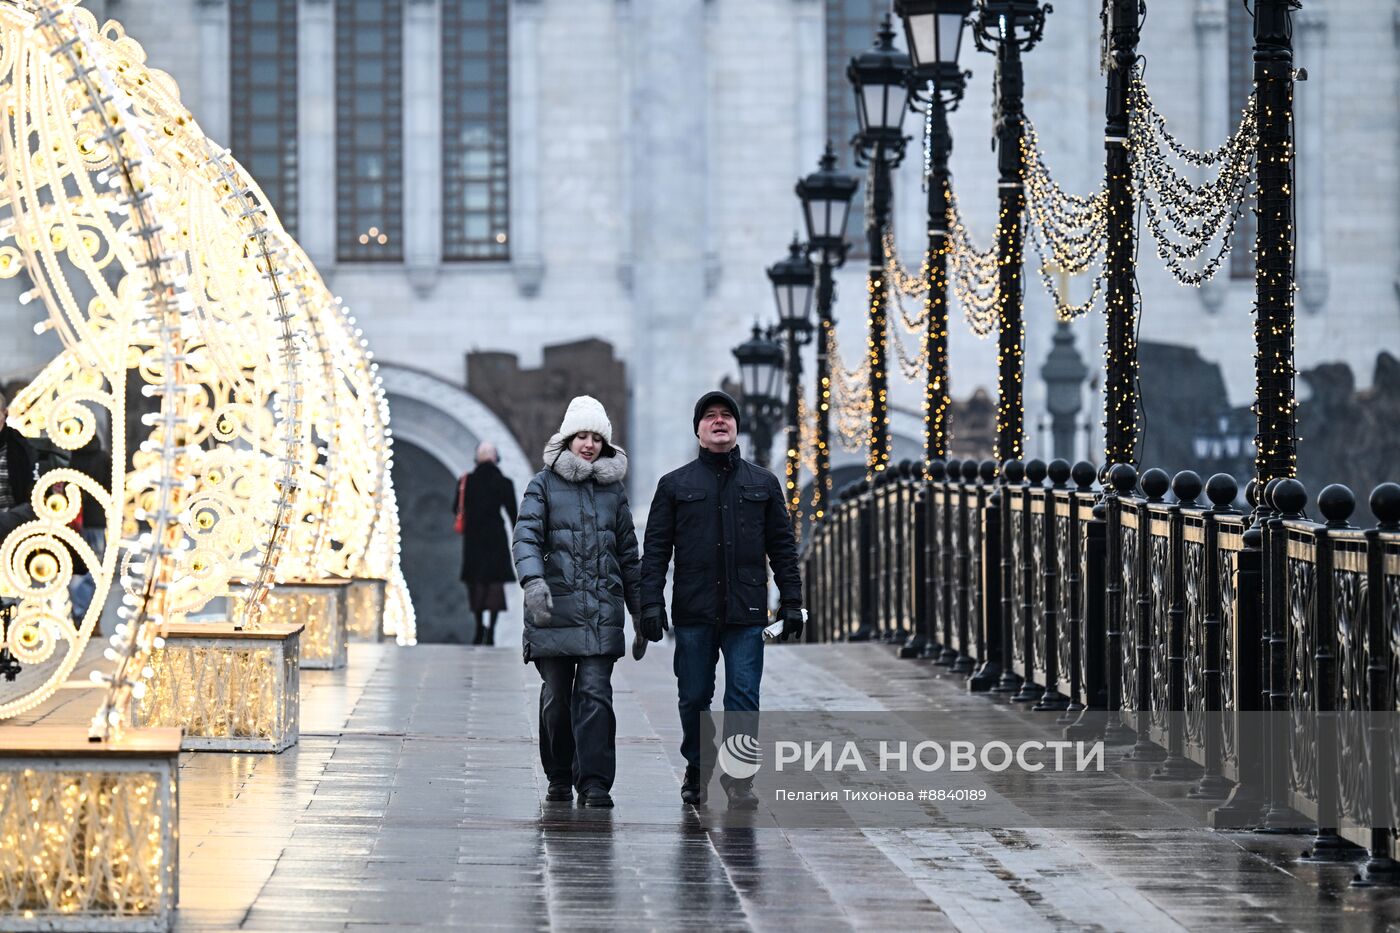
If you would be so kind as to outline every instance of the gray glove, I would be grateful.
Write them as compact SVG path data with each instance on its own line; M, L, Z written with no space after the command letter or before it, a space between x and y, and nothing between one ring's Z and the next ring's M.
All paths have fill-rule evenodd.
M534 626L546 626L550 623L553 607L552 598L548 586L543 579L533 578L524 584L524 598L526 619Z

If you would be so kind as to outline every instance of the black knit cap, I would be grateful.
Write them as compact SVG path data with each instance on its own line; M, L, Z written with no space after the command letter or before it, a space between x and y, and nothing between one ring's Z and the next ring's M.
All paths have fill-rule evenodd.
M737 432L741 424L741 416L738 404L730 395L723 391L713 390L700 397L695 406L693 416L693 432L698 435L698 428L702 417L707 408L716 403L721 404L728 408L735 418Z

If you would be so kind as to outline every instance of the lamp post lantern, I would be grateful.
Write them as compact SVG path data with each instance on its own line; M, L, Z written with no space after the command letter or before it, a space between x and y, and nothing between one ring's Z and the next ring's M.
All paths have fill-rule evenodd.
M816 298L818 321L816 339L816 434L815 471L811 503L813 519L824 518L826 502L830 495L830 414L831 392L828 347L835 321L833 311L835 297L834 270L844 264L848 248L845 234L851 201L858 186L857 178L836 171L836 157L829 141L816 171L797 181L796 192L802 203L809 250L818 259Z
M883 472L890 461L887 354L887 286L882 244L892 208L891 172L902 160L907 139L903 134L903 121L909 98L908 78L909 56L893 46L894 32L886 14L877 33L875 46L853 57L846 72L855 94L859 130L852 142L856 153L856 164L868 166L869 211L866 220L869 255L868 291L869 357L871 408L869 416L867 472Z
M995 144L998 151L999 220L997 230L999 278L998 394L996 456L999 462L1022 459L1024 435L1024 333L1022 284L1024 195L1023 110L1024 79L1021 56L1032 49L1042 37L1048 7L1035 0L980 0L973 36L978 49L997 55Z
M912 60L911 85L915 99L925 103L927 160L927 209L926 354L928 361L925 406L925 461L946 459L948 449L948 420L952 401L949 387L947 269L950 171L948 165L953 143L946 116L959 105L969 74L959 70L958 61L966 19L973 7L973 0L895 0L895 11L903 18L906 37Z
M786 338L786 369L788 392L786 402L787 440L784 482L790 519L796 523L801 509L800 471L801 465L801 448L800 389L801 361L798 349L812 340L811 307L815 270L807 254L807 246L794 237L789 254L768 269L767 274L772 283L779 317L777 328Z
M782 404L778 391L784 364L784 356L781 346L755 324L750 338L733 349L732 353L739 365L742 393L741 404L744 422L753 445L753 461L761 467L767 467L777 420L781 416Z

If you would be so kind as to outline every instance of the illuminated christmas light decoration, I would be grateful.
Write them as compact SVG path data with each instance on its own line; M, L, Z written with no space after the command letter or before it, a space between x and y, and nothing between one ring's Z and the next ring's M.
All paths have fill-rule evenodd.
M180 736L177 729L147 730L103 743L90 743L83 729L36 726L0 728L0 920L6 930L169 929L177 900L178 812L176 789Z
M71 451L91 440L103 419L112 427L113 481L108 489L73 471L52 470L39 478L32 502L37 517L0 542L0 591L20 597L3 646L24 666L19 686L5 692L0 719L41 703L71 672L118 576L124 591L121 619L105 655L113 669L94 675L109 691L91 727L97 737L117 734L153 672L147 656L160 645L159 626L200 607L236 579L249 583L239 624L256 629L267 588L299 571L307 578L363 576L390 580L383 625L404 644L414 641L413 614L400 569L387 406L367 345L239 164L202 135L168 76L145 66L143 49L111 21L99 29L90 12L58 0L0 5L0 74L13 101L3 142L4 200L0 202L0 278L27 269L36 286L23 299L41 298L49 315L36 329L56 331L65 350L13 404L15 426ZM68 524L77 516L81 490L107 515L107 548L96 555ZM77 560L91 569L98 585L92 608L81 622L71 623L65 594ZM128 461L127 386L133 378L158 408L140 418L146 435Z
M277 753L297 743L299 732L299 626L284 626L262 621L255 630L240 629L226 623L195 622L164 626L164 646L153 652L149 662L155 673L144 696L136 704L132 724L138 727L177 727L183 730L181 749L269 752Z
M112 672L97 674L109 688L91 727L95 738L113 737L126 721L132 699L145 691L145 660L170 609L169 587L185 575L179 516L190 490L188 435L194 420L186 386L186 343L197 331L189 275L176 240L180 207L176 181L154 151L152 130L99 52L95 18L88 11L52 0L0 8L0 76L12 102L0 143L5 179L4 202L0 204L0 248L13 275L22 261L48 311L48 322L82 365L62 366L68 378L54 389L55 405L42 430L57 445L73 450L96 433L96 413L78 411L90 405L107 410L113 432L113 483L108 490L70 470L52 470L37 479L33 502L37 519L13 531L0 545L0 587L20 600L8 641L26 655L28 679L17 697L0 704L0 719L34 707L66 679L81 656L113 579L118 549L124 550L125 593L120 622L105 653ZM126 457L126 391L129 367L139 373L147 396L159 399L159 410L142 420L151 430L139 453L152 465L135 487L122 475ZM52 610L54 597L72 579L72 553L93 569L98 585L91 609L77 626ZM108 515L108 544L100 560L68 526L80 507L78 488L90 494ZM119 521L128 498L143 503L141 534L123 538Z
M1180 284L1198 286L1212 278L1230 252L1234 230L1255 172L1258 125L1253 94L1245 107L1239 124L1228 140L1215 150L1195 151L1183 145L1168 131L1165 117L1157 110L1141 77L1135 77L1130 87L1130 126L1128 147L1131 154L1135 194L1142 201L1148 226L1157 244L1158 255ZM1214 168L1216 176L1201 183L1192 182L1173 163L1173 158L1196 168ZM1215 252L1202 261L1212 243L1219 242ZM1199 268L1189 269L1186 263L1196 263Z
M349 581L328 579L319 581L301 581L279 584L265 596L262 611L264 622L287 628L300 628L300 666L305 669L334 670L345 666L347 657L346 600ZM252 596L251 586L234 589L229 598L234 618Z
M346 607L346 629L351 641L382 642L385 633L383 628L388 580L358 577L351 580L345 595Z

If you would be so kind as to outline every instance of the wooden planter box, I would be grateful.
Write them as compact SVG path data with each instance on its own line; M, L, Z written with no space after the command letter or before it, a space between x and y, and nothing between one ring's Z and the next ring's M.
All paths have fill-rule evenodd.
M372 578L353 578L349 582L346 598L346 623L349 640L360 642L384 642L383 619L387 584L385 580Z
M304 627L300 638L300 665L302 669L331 670L344 668L347 657L346 600L349 580L322 580L279 583L268 593L258 626L295 625ZM230 618L240 619L242 598L238 590L230 596Z
M88 742L86 727L13 726L0 728L0 871L0 928L9 931L168 931L178 892L178 764L180 729L132 729L116 742Z
M183 749L278 753L298 742L299 705L300 625L266 624L255 630L240 630L225 621L201 623L189 622L164 627L165 646L153 652L149 665L156 671L135 711L134 722L141 726L184 728Z

